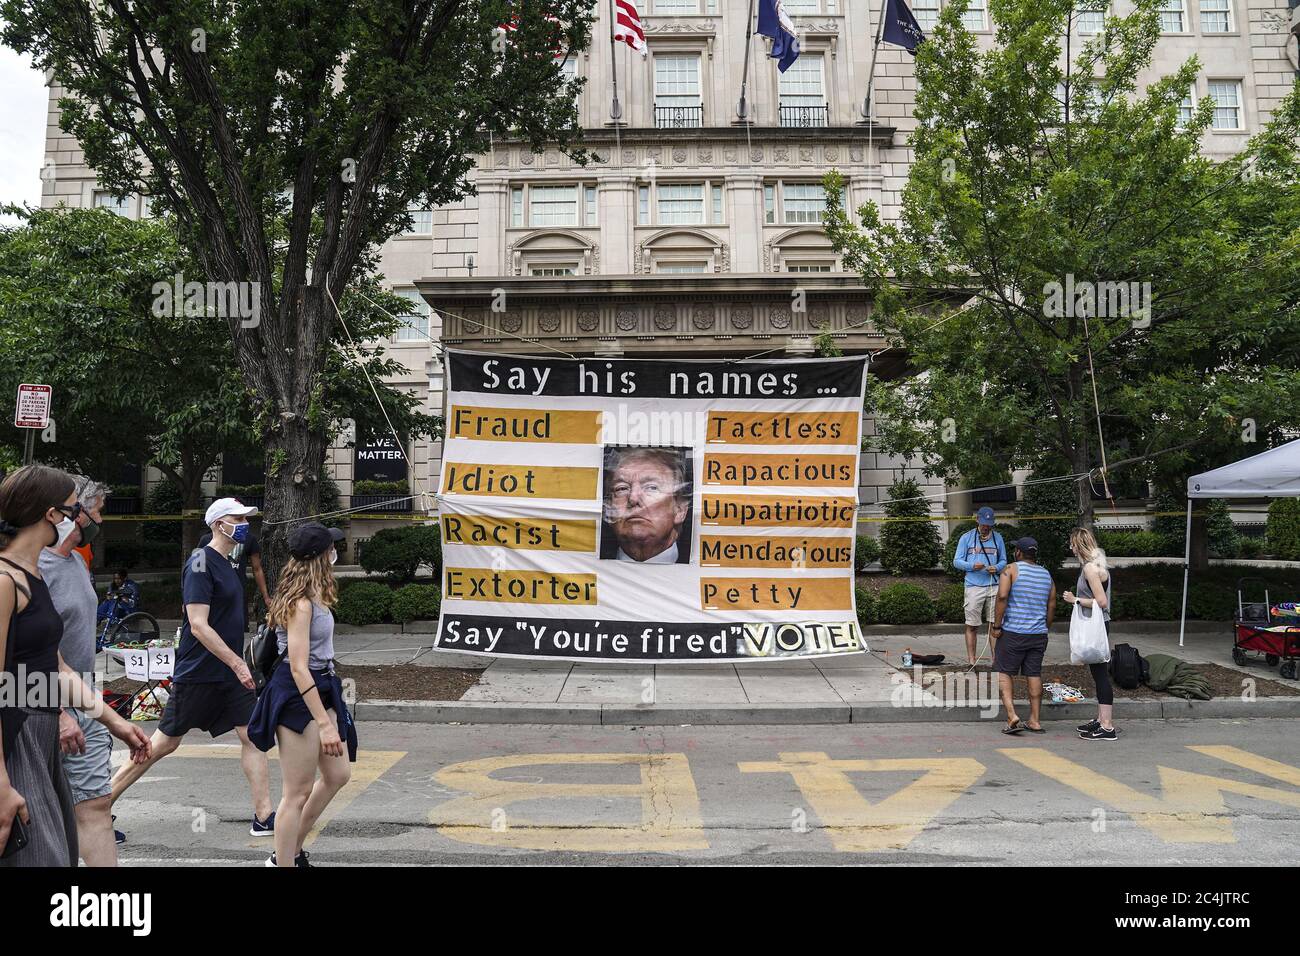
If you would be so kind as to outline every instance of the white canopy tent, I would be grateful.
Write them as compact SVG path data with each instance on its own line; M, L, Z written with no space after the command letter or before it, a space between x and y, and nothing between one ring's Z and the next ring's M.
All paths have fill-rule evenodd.
M1183 646L1190 560L1192 499L1220 498L1300 497L1300 440L1296 440L1234 463L1188 478L1184 581L1180 619L1180 646Z

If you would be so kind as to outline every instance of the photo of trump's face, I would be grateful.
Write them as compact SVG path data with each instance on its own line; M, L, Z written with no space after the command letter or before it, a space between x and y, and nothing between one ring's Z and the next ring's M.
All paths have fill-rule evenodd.
M665 448L608 448L606 453L604 517L617 542L617 552L611 556L619 560L658 563L676 563L685 556L681 550L690 544L681 540L683 527L690 507L690 485L683 456L678 450Z

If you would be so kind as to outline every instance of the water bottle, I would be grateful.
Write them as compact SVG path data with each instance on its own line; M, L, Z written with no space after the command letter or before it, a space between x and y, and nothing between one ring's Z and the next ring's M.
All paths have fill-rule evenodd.
M910 668L913 666L912 653L909 646L902 654L902 663L904 668Z

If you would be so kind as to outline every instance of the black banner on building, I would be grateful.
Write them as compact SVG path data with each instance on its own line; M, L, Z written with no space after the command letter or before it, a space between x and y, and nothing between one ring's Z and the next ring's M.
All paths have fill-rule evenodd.
M354 480L393 481L405 481L407 477L407 464L401 448L391 435L374 437L356 446L355 453Z

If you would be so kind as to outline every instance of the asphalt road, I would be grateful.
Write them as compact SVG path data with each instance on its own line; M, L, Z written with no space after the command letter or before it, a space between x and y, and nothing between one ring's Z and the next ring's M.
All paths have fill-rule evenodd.
M1117 743L1079 741L1071 724L1048 722L1048 735L1002 736L999 722L837 726L618 728L362 723L362 754L352 780L307 848L318 865L555 863L966 864L1295 865L1300 856L1300 722L1281 719L1130 721ZM261 865L270 851L270 841L249 836L250 802L233 735L216 741L194 733L178 753L160 762L117 804L118 824L128 835L123 864ZM273 798L278 800L278 769L272 759Z

